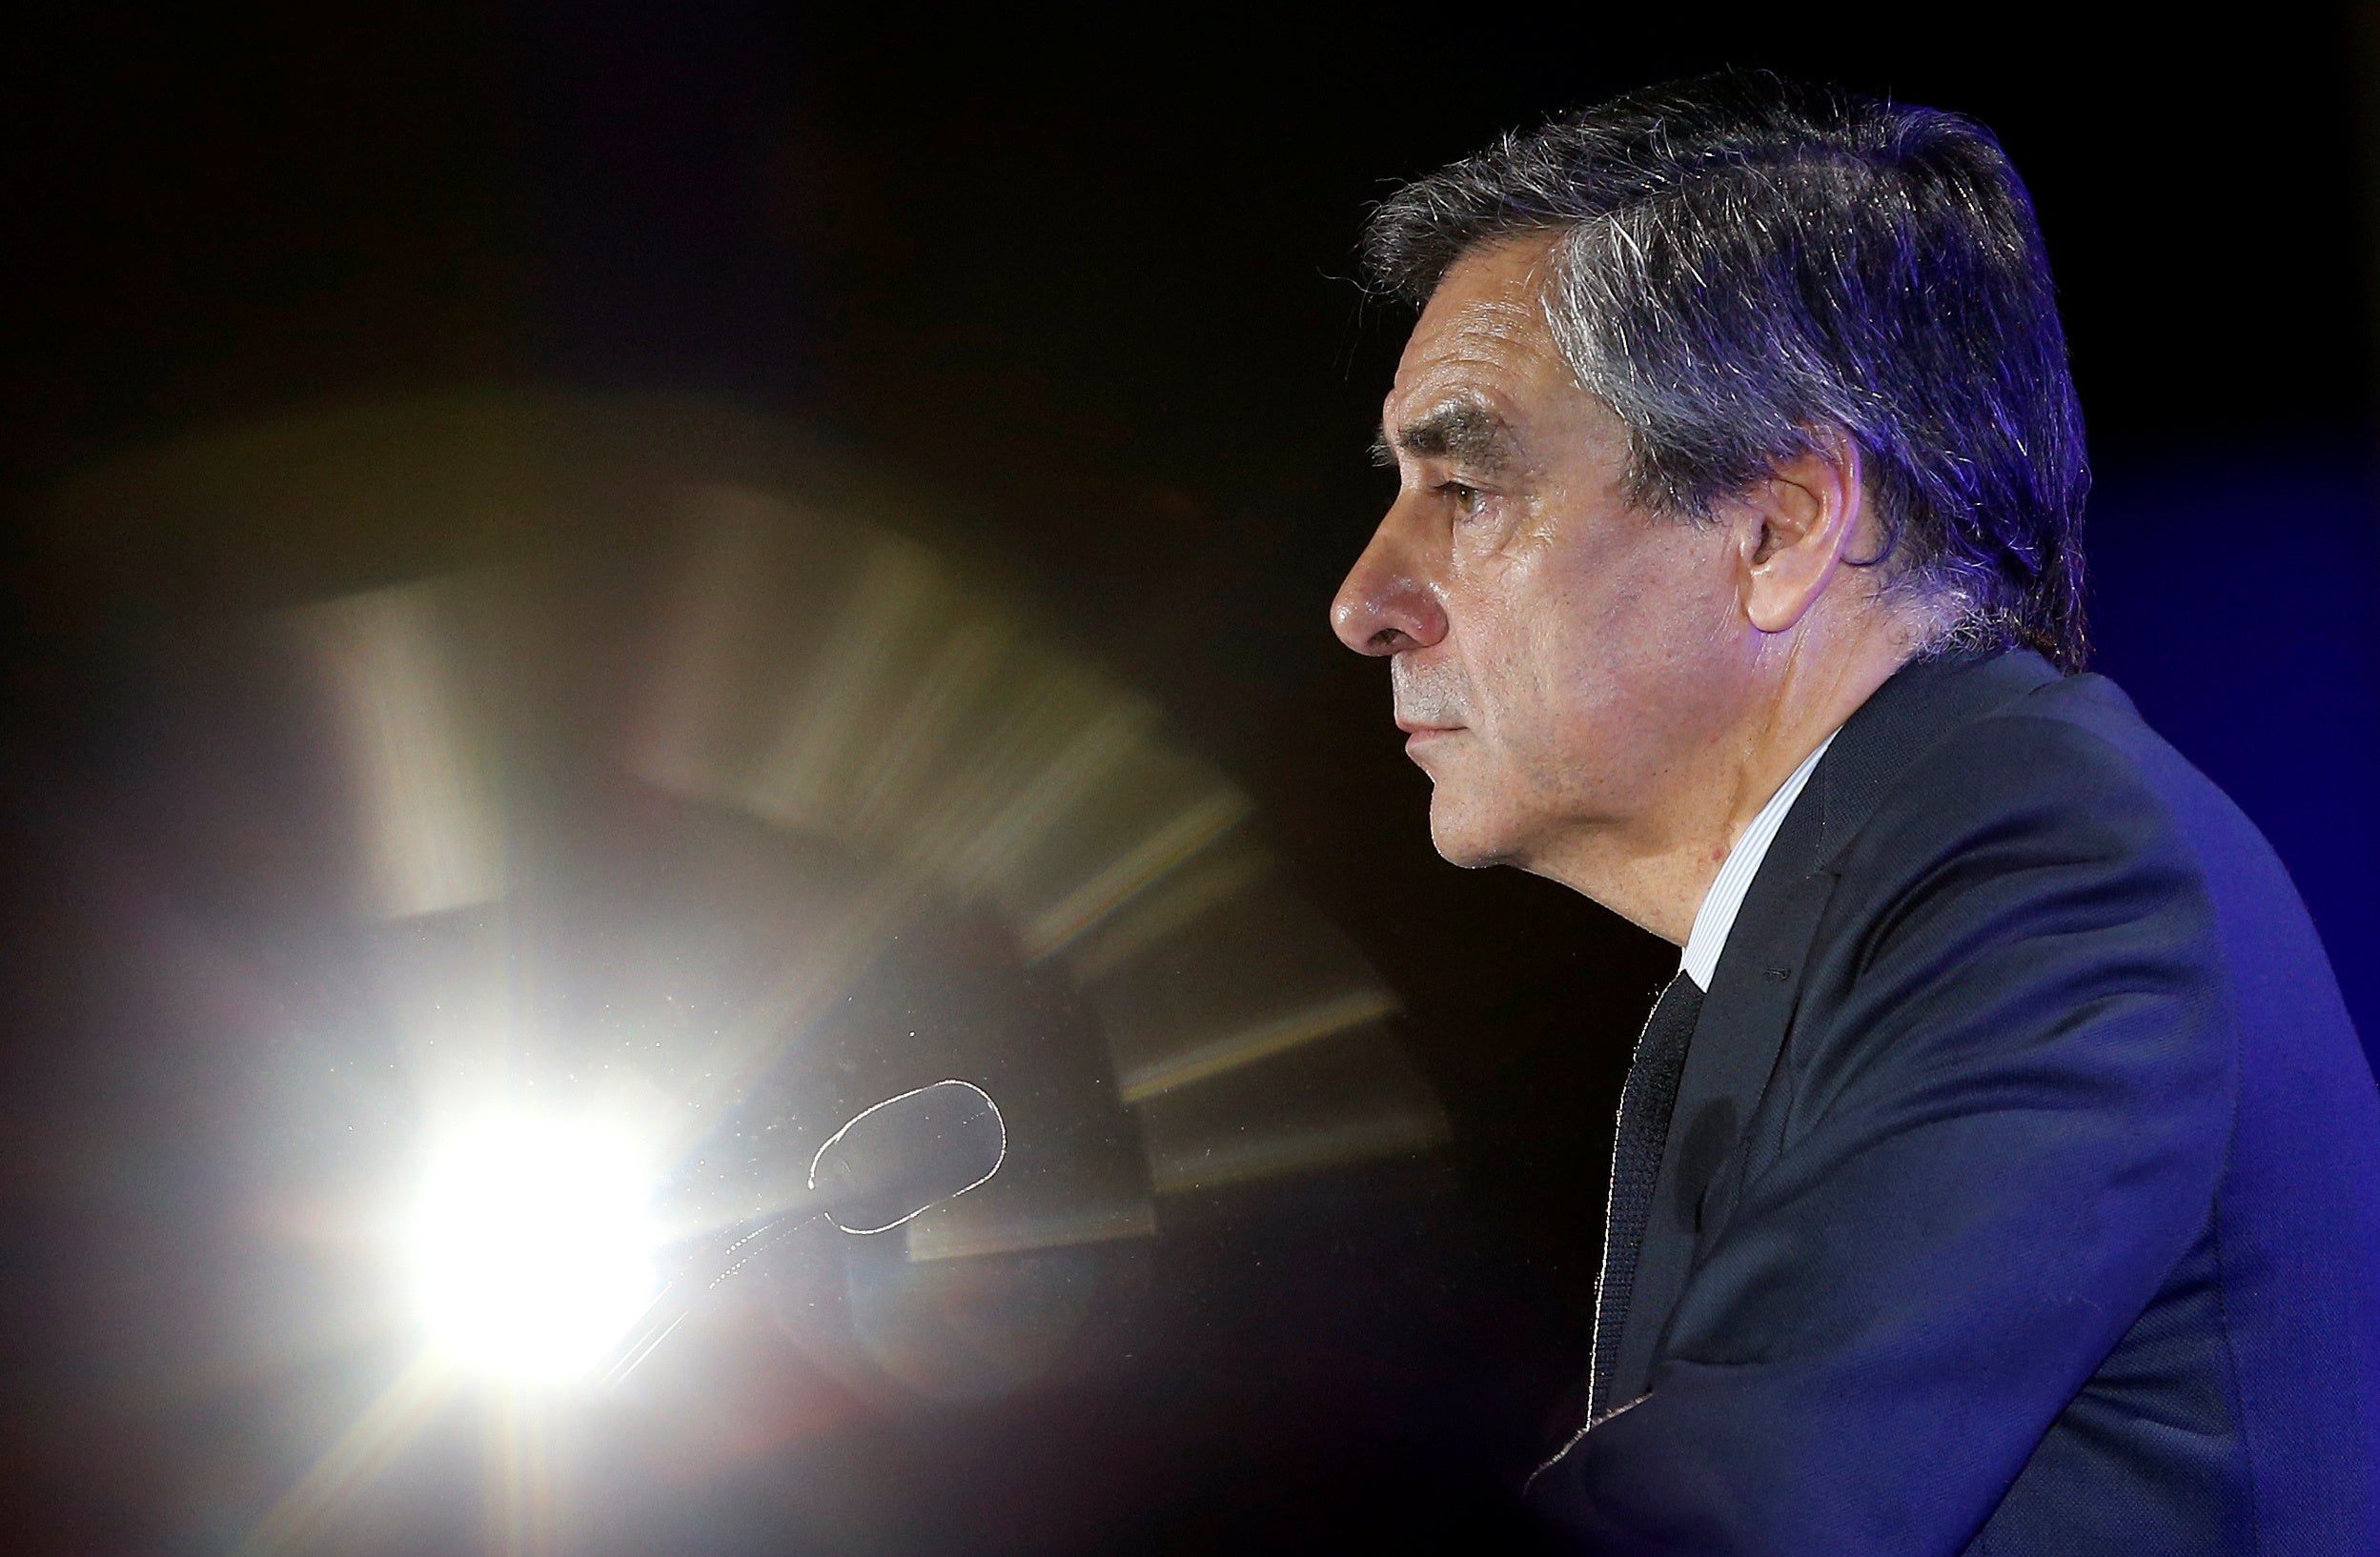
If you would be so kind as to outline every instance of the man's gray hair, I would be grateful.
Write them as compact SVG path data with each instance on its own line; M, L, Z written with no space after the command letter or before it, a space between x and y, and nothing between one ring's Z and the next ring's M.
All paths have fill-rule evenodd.
M1373 213L1362 247L1373 289L1418 306L1464 253L1510 237L1556 235L1546 310L1556 343L1581 386L1609 404L1630 432L1630 495L1642 504L1695 518L1837 432L1857 442L1885 536L1877 556L1895 590L1920 592L1940 605L1942 637L1970 643L2029 643L2070 671L2086 657L2079 525L2089 480L2084 435L2041 236L2026 191L1995 138L1959 115L1794 84L1765 72L1732 71L1633 93L1497 143L1398 191Z

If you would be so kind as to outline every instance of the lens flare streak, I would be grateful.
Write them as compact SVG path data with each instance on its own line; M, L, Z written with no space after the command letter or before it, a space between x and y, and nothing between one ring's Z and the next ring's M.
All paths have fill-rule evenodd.
M301 1548L336 1521L342 1506L409 1445L417 1431L449 1398L456 1381L451 1362L432 1349L419 1354L273 1507L237 1549L238 1557L259 1557Z

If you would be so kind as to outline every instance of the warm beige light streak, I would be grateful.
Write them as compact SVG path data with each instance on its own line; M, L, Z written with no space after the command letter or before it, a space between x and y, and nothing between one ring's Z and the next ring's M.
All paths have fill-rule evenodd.
M978 799L990 801L991 816L978 825L965 826L944 867L944 880L962 900L1007 877L1027 852L1040 844L1063 812L1149 733L1155 721L1150 708L1118 700L1098 707L1086 718L1068 722L1053 751L1023 753L998 768L996 785L977 789ZM982 816L984 805L954 808L959 816Z
M1098 1204L991 1216L927 1216L908 1224L905 1256L912 1262L967 1258L1152 1236L1158 1232L1154 1203L1146 1201L1121 1204Z
M1265 876L1267 860L1251 850L1244 852L1222 851L1218 857L1190 862L1155 884L1151 889L1122 903L1111 917L1065 947L1068 965L1077 980L1088 984L1100 980L1227 902Z
M449 640L454 585L433 581L355 596L306 608L295 619L327 683L349 758L365 856L365 907L375 918L398 919L446 910L499 897L503 889L503 850L491 785L474 759Z
M677 508L684 522L701 535L682 579L671 595L652 654L653 670L629 743L629 771L671 793L690 797L713 794L722 755L718 748L740 683L738 673L763 605L754 585L769 556L768 536L788 512L783 503L736 487L703 487L682 494Z
M911 824L938 766L945 760L966 708L994 695L997 671L1014 644L1013 626L980 611L964 610L948 630L906 697L885 720L885 734L853 793L852 826L857 835L878 844L898 847L902 831Z
M1120 1077L1121 1097L1127 1103L1137 1103L1171 1089L1187 1085L1390 1015L1397 1008L1393 996L1377 986L1349 991L1212 1040L1181 1048L1164 1058L1133 1067Z
M1153 1187L1159 1195L1204 1189L1426 1148L1445 1141L1448 1129L1442 1117L1416 1111L1369 1115L1329 1125L1272 1135L1227 1139L1220 1144L1190 1149L1152 1149L1149 1163Z
M320 1534L337 1516L343 1504L384 1468L450 1396L455 1379L450 1367L431 1350L417 1356L277 1503L237 1549L238 1557L256 1557L301 1548Z
M484 1516L492 1551L503 1557L539 1557L561 1548L554 1402L540 1394L518 1389L506 1391L491 1402L484 1426L482 1459L489 1471L484 1483Z
M937 594L938 574L930 556L912 543L879 535L871 537L860 572L835 618L813 636L818 660L803 673L774 746L761 760L746 803L757 814L775 821L830 831L842 826L854 807L846 803L842 779L853 761L882 733L881 710L893 700L885 679L903 664L893 649L915 632Z
M1065 948L1142 891L1199 853L1230 830L1248 814L1251 805L1244 796L1231 791L1217 791L1204 796L1165 822L1051 907L1037 915L1021 933L1022 948L1028 960L1038 960Z

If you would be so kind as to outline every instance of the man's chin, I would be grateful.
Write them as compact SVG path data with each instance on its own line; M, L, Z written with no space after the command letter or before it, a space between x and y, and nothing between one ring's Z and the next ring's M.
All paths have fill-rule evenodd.
M1510 862L1512 856L1510 841L1502 829L1483 824L1484 819L1434 799L1431 814L1432 841L1438 854L1450 863L1464 868L1478 868Z

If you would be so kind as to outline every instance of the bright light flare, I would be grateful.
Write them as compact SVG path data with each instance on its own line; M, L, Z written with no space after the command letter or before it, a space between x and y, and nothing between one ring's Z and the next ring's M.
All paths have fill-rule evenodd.
M650 1204L653 1181L641 1153L622 1135L584 1122L513 1117L489 1120L446 1140L431 1159L411 1229L411 1251L422 1313L437 1342L464 1367L525 1381L560 1382L587 1373L644 1310L657 1290L654 1258L661 1239Z

